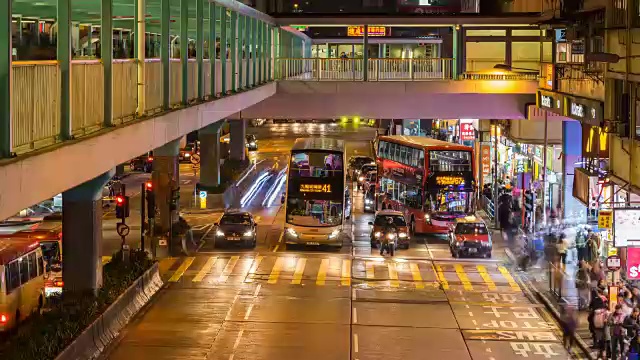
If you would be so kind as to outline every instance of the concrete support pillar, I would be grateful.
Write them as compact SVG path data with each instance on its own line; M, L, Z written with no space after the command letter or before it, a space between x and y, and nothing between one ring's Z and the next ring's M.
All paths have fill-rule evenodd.
M200 141L201 151L200 149L201 156L200 183L199 188L206 190L216 187L220 185L220 130L225 121L219 121L200 130L198 137Z
M71 0L59 0L57 6L57 21L58 26L57 39L57 59L59 66L60 96L60 113L59 117L60 121L60 129L59 138L63 141L68 140L72 138L71 109L71 78L72 40L71 5Z
M368 35L368 24L364 24L363 45L363 70L362 68L363 74L363 81L368 81L368 62L369 58L368 51L368 40L369 42Z
M103 82L103 100L104 126L109 127L113 125L113 90L112 73L113 51L113 0L102 0L101 5L101 18L100 41L100 56L102 60L103 68L103 77L106 81Z
M101 243L102 239L102 189L116 171L112 170L64 192L62 196L63 200L63 209L62 222L64 230L63 235L63 273L64 291L84 292L89 291L95 293L102 285Z
M11 99L12 91L12 23L12 1L7 1L3 3L2 9L5 10L0 17L0 51L6 55L0 56L0 159L10 157L12 150L12 111L11 107L12 103Z
M578 221L586 221L586 217L587 213L585 205L573 197L573 185L575 164L581 159L582 147L582 129L579 121L563 121L562 130L562 188L562 193L563 217L575 219Z
M245 150L246 122L243 118L239 120L233 120L229 122L230 136L230 158L236 160L245 160Z
M153 189L155 193L156 205L159 212L156 222L161 229L162 233L168 233L171 223L177 221L177 211L170 211L170 205L172 198L172 190L179 188L179 176L178 157L180 145L180 139L176 139L154 150L154 156L152 176Z

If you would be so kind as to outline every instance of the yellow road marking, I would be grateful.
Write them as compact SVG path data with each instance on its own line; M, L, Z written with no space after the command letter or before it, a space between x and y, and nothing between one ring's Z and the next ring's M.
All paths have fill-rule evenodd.
M351 260L345 259L342 261L341 278L341 285L346 286L350 286L351 282Z
M112 258L111 256L102 256L102 265L104 265L110 262Z
M507 280L513 291L521 291L520 287L519 286L515 280L509 272L504 266L499 266L498 269L506 280Z
M416 288L419 289L424 289L424 285L422 281L423 281L419 270L418 264L414 263L410 263L410 268L414 282Z
M449 286L448 282L445 277L441 266L439 265L435 265L434 271L438 280L438 281L442 286L443 290L448 290Z
M373 279L375 278L374 263L370 261L366 261L366 275L367 279Z
M280 273L284 264L284 258L282 257L278 257L275 263L269 276L268 282L269 284L273 284L277 283Z
M175 262L176 262L177 258L172 257L168 257L163 259L159 261L159 270L160 274L164 274L168 272Z
M453 265L457 274L462 283L465 290L473 290L473 286L472 286L468 277L462 265L458 264Z
M253 276L256 272L260 264L264 257L262 256L256 256L247 274L247 279L244 281L249 283L253 281Z
M325 283L327 272L329 265L329 259L322 259L319 270L317 276L316 285L324 285Z
M191 265L195 259L194 257L187 257L168 281L171 282L177 282L183 276L186 271Z
M395 288L399 287L398 275L397 273L396 264L393 262L389 263L388 264L388 269L390 281L390 286Z
M306 258L299 258L297 262L293 278L291 282L293 284L300 284L301 282L306 263Z
M488 286L490 291L491 290L496 290L496 286L491 277L488 273L485 266L483 265L477 265L477 268L480 274L484 281Z
M210 257L198 273L193 279L192 281L195 282L201 282L206 275L210 272L215 263L217 259L217 257Z
M232 256L227 264L224 269L218 280L220 282L225 282L228 278L230 274L231 274L237 263L239 259L239 256Z

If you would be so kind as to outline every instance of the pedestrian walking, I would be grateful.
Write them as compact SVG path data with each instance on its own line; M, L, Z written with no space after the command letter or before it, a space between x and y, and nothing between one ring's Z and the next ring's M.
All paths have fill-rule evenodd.
M593 324L592 324L594 335L593 348L597 349L597 359L606 359L610 357L610 353L609 346L611 337L610 336L610 330L608 326L608 319L610 315L609 311L605 308L600 308L595 310L593 316Z
M587 309L590 302L591 281L590 280L590 271L588 263L583 260L579 262L579 269L577 270L575 283L578 290L579 299L579 303L578 305L579 309Z
M619 304L617 304L614 312L609 318L608 322L611 329L611 355L613 360L618 360L618 354L621 358L625 351L625 344L624 339L626 332L624 326L625 319L626 317L622 310L622 306Z
M575 338L575 332L577 328L578 324L577 317L574 309L572 306L568 306L563 309L563 313L561 319L562 326L563 332L563 344L565 349L569 350L573 347Z
M575 241L577 251L578 261L582 261L585 260L589 262L588 257L587 234L587 230L581 227L577 230Z
M566 236L561 232L559 236L557 244L556 243L557 252L559 256L559 263L563 271L565 269L566 265L568 248L566 240Z
M630 316L628 316L625 320L624 326L627 331L627 337L630 341L629 342L629 353L638 354L640 349L639 335L640 331L640 308L634 307Z

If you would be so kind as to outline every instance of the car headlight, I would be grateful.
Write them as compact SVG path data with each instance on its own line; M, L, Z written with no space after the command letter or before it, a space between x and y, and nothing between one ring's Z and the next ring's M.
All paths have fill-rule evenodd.
M430 223L431 222L430 215L428 214L426 214L424 220L425 218L425 221L426 223Z
M379 238L381 236L381 232L375 232L374 236L377 238Z
M243 236L248 237L253 236L253 231L251 230L247 231L243 234Z
M361 182L364 181L364 177L362 176L361 176L357 179Z
M396 238L396 234L392 233L388 233L390 234L387 234L387 238L391 240L395 239Z
M295 230L291 228L287 228L286 230L288 234L294 237L297 237L298 236Z
M337 237L339 235L340 231L339 230L335 230L329 235L329 239L333 239Z
M402 232L398 234L398 237L401 238L405 238L407 237L407 233Z
M365 199L365 204L372 204L373 202L373 201L369 199Z
M190 157L190 154L189 153L185 153L184 157L185 156L186 157Z
M220 231L222 230L217 230L216 232L216 236L222 237L224 236L224 232Z
M251 142L249 145L253 147L254 146L256 146L256 143L255 142Z

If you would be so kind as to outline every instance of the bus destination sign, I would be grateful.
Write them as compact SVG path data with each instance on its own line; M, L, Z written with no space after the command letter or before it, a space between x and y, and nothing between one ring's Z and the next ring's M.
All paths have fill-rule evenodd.
M300 192L305 193L331 193L331 184L300 184Z
M437 185L442 186L453 186L462 185L466 182L465 181L464 177L460 176L437 176L435 180Z

